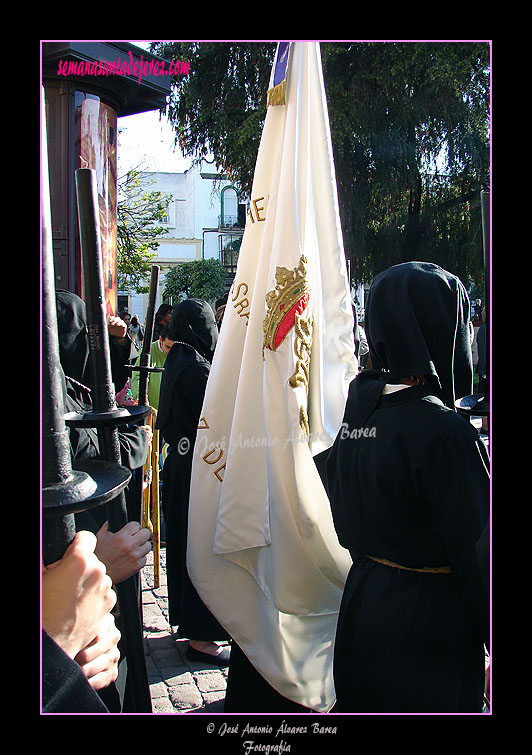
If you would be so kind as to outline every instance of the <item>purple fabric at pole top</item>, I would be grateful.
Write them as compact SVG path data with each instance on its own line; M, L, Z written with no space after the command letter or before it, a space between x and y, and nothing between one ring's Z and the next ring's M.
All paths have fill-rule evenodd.
M279 42L278 46L277 55L274 72L273 87L277 86L286 76L286 71L288 60L288 55L290 44L290 42Z

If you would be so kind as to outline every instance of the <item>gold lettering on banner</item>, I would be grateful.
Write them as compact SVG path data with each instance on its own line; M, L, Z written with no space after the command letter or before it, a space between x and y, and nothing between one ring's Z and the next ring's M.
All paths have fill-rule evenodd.
M246 318L246 327L249 321L250 303L246 295L249 289L248 284L242 281L237 287L235 294L232 298L232 302L236 302L233 306L241 318ZM241 296L242 294L242 298L238 298Z
M223 449L216 446L206 454L202 457L205 462L210 465L215 465L222 459L223 455ZM226 466L225 462L220 466L214 470L214 474L221 483L223 481L223 477L220 477L220 472L225 469ZM211 455L216 451L220 451L216 458L211 459Z
M241 314L246 308L249 308L250 304L249 300L246 298L244 298L236 304L234 306L240 316L246 316Z
M242 288L244 288L243 295L246 295L249 289L248 284L244 282L240 282L238 286L235 294L232 298L233 303L234 302L239 298L240 294Z
M263 222L267 219L260 214L265 212L265 207L262 205L259 206L259 203L263 201L266 197L262 196L251 200L250 206L247 213L252 223L259 222Z
M258 206L258 202L260 202L264 200L264 196L259 198L255 200L252 200L255 210L258 223L266 220L266 218L260 216L260 212L264 212L265 210L264 206Z
M223 477L220 477L219 472L220 472L225 469L226 465L225 463L218 468L219 469L214 470L214 474L220 482L223 482Z
M222 458L223 454L223 450L218 447L215 446L215 447L211 449L208 453L203 456L203 459L206 463L211 464L216 464ZM209 461L210 457L217 449L219 452L219 454L216 459L210 460Z
M206 419L205 417L201 417L200 419L200 423L198 427L198 429L210 429ZM200 424L203 423L205 424Z

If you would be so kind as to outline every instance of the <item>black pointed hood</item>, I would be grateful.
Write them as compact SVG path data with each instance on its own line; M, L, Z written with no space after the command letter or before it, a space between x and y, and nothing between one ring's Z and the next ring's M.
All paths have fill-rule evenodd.
M89 379L87 375L89 358L89 344L87 330L87 318L85 302L77 295L68 291L56 290L56 304L59 347L59 355L62 369L66 375L82 383L88 384Z
M156 426L161 430L171 421L173 394L176 380L184 371L199 361L205 361L210 364L213 358L218 336L218 330L215 320L213 311L209 304L203 300L192 298L180 303L174 310L169 325L168 338L175 341L167 357L161 383L158 414Z
M191 298L182 302L174 309L169 326L168 336L171 340L183 342L191 346L203 356L207 361L212 362L218 336L218 329L215 322L213 310L207 302L196 298Z
M435 264L423 262L410 262L393 266L376 277L370 289L366 306L365 328L369 346L372 368L387 371L390 382L396 382L402 378L425 374L429 383L435 386L445 404L453 409L456 398L471 394L473 377L470 330L470 302L464 286L458 278Z

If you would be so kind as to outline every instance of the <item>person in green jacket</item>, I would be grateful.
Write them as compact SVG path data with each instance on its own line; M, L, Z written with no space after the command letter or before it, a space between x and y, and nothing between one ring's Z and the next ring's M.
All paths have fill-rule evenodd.
M150 367L164 367L167 356L174 342L168 336L168 326L165 326L161 332L158 339L152 343L150 353ZM158 411L160 387L162 372L148 372L148 402L151 407ZM140 372L137 370L133 370L131 380L131 389L134 399L138 401L139 385L139 378ZM140 355L136 361L137 367L140 363Z

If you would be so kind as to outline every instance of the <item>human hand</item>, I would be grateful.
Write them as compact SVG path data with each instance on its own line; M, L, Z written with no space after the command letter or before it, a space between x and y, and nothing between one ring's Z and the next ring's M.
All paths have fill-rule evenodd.
M110 315L108 317L108 330L109 336L116 337L122 339L126 337L127 331L127 326L125 322L120 318L116 316Z
M151 551L150 532L148 528L142 528L138 522L130 521L116 533L109 532L107 521L97 533L97 544L95 552L98 557L105 565L108 573L112 580L116 584L126 580L146 565L146 556Z
M140 429L144 431L147 436L148 440L148 444L152 443L153 436L153 432L150 426L148 425L144 425L140 426Z
M115 624L113 614L107 614L102 620L97 635L87 647L83 649L73 659L78 663L92 688L96 690L103 689L116 680L118 676L118 664L120 657L118 645L121 635Z
M95 555L96 539L93 533L82 531L77 533L61 560L43 568L42 579L42 627L56 642L70 658L74 658L80 650L87 646L97 634L101 620L116 604L116 596L112 588L111 578L106 574L105 564Z

